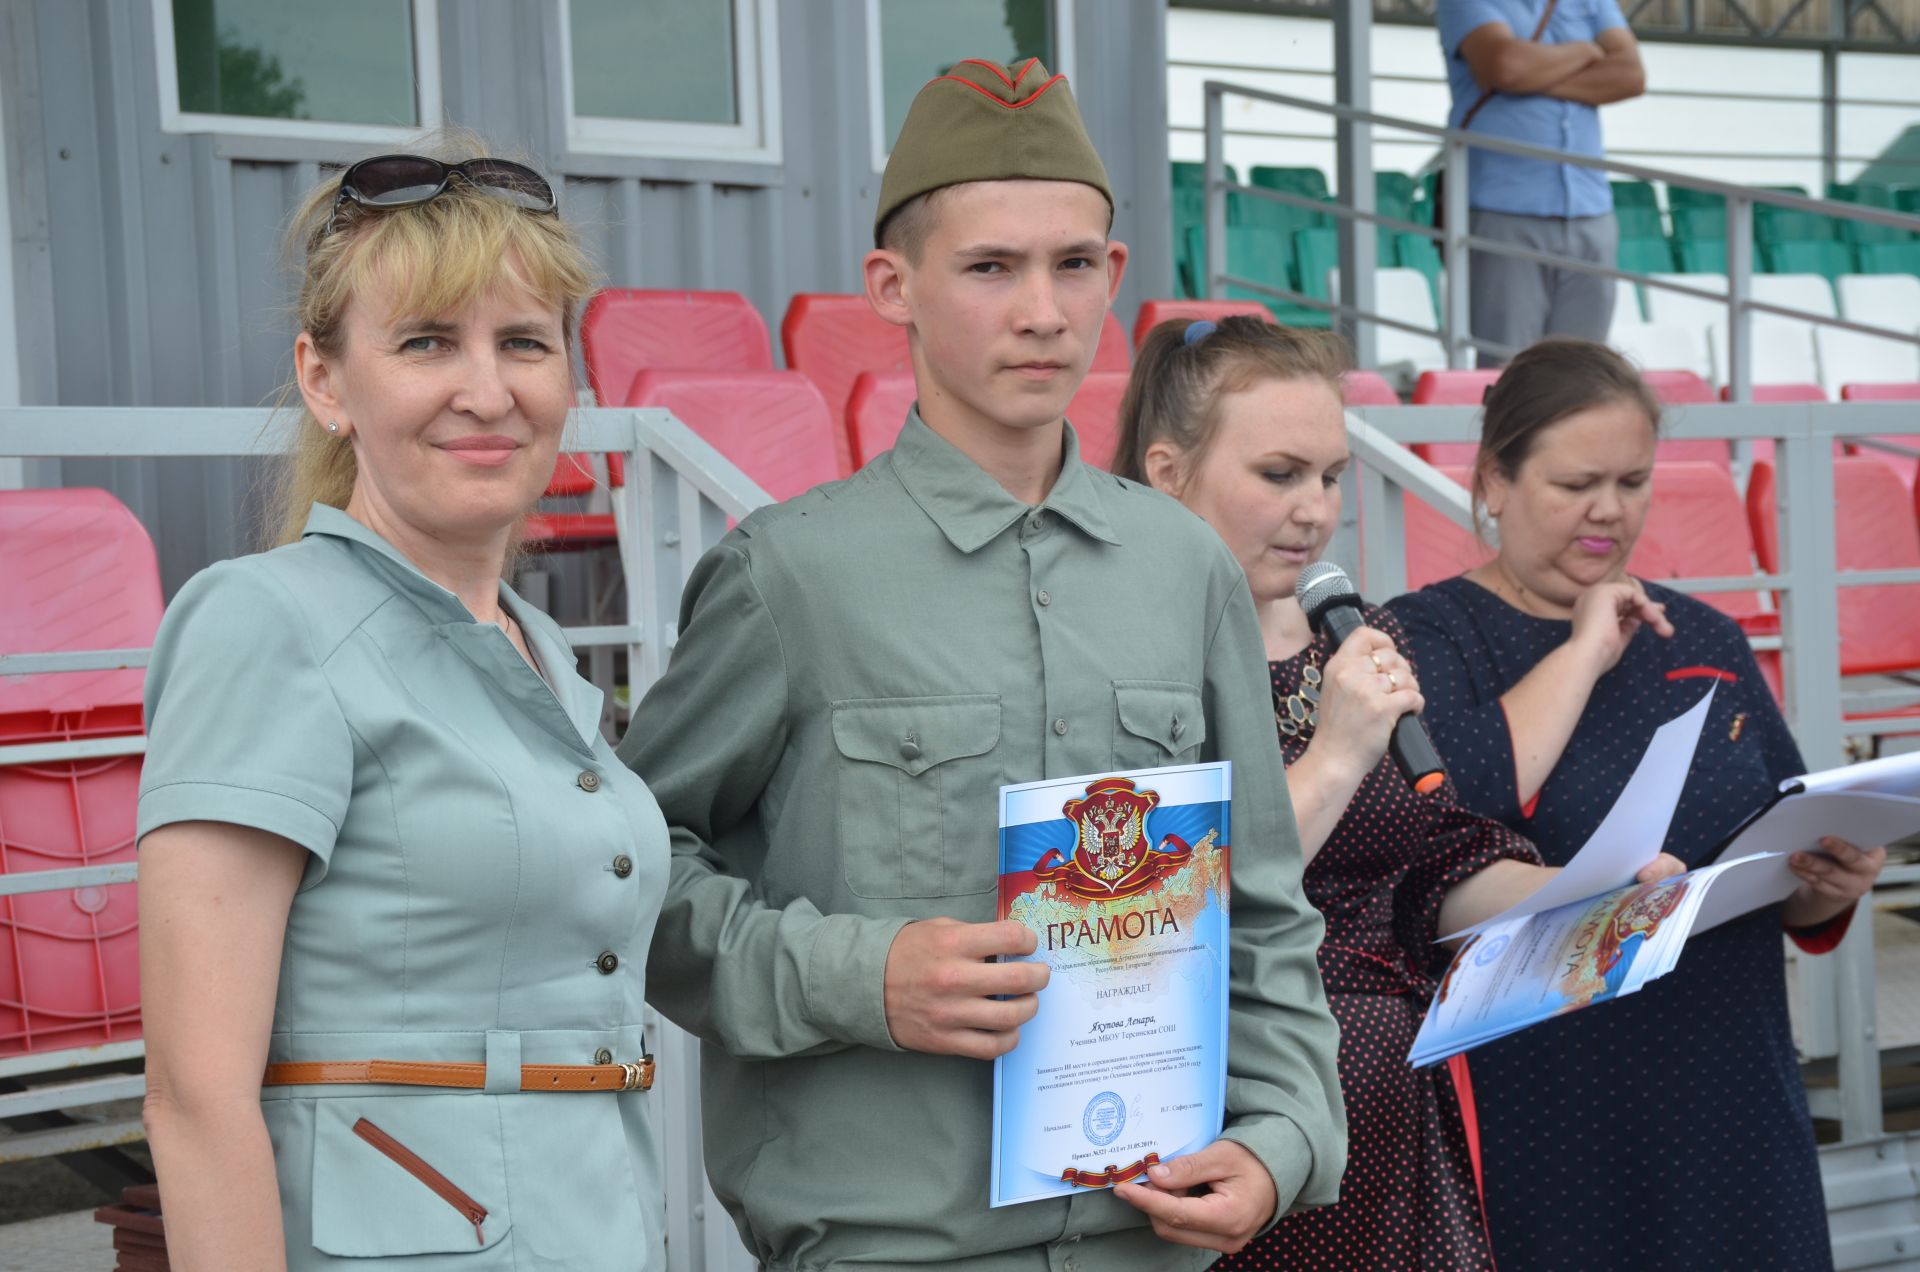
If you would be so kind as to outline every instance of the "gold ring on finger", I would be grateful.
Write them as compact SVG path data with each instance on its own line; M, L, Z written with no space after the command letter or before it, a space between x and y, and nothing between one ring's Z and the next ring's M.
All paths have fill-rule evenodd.
M1390 692L1398 689L1398 681L1397 674L1393 672L1387 672Z
M1369 651L1369 656L1373 666L1377 672L1386 673L1386 669L1383 664L1376 649L1375 651Z

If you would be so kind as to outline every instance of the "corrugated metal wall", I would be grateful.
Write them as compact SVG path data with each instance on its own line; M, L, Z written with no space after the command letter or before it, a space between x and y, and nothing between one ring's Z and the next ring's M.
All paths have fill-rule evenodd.
M176 135L160 131L153 13L149 0L0 0L0 64L23 401L30 404L256 405L270 398L289 367L288 280L279 260L278 233L295 200L319 177L320 165L365 153L365 147L224 135ZM566 154L563 134L558 16L548 0L441 0L438 22L446 118L536 156L564 179L563 206L593 246L611 285L733 289L747 294L775 330L793 292L855 290L878 182L870 163L865 0L780 0L782 165ZM1116 231L1135 251L1119 313L1128 324L1140 299L1165 292L1170 273L1163 0L1073 0L1075 91L1120 197ZM169 593L206 562L249 549L252 535L242 509L252 476L240 462L126 460L29 466L33 484L104 484L128 502L154 532Z

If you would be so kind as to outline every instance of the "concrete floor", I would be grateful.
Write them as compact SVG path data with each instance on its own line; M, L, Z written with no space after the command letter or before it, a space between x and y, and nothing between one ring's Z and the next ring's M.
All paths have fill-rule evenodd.
M91 1209L40 1219L0 1226L0 1272L110 1272L116 1262L110 1227L94 1222Z

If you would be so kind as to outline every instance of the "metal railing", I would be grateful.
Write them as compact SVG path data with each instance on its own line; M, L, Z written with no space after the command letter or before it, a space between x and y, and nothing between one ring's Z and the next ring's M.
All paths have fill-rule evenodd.
M712 447L663 410L587 408L572 414L565 444L568 451L625 456L624 483L610 490L626 597L624 624L567 628L566 633L576 651L625 647L633 699L656 679L675 638L679 594L703 553L739 518L771 500ZM0 408L0 459L271 456L285 450L285 439L263 409ZM728 1216L706 1186L699 1109L699 1042L650 1011L645 1032L661 1065L650 1101L664 1168L669 1265L673 1272L743 1272L753 1266ZM142 1075L121 1073L59 1081L73 1070L142 1059L145 1047L136 1041L0 1058L0 1079L40 1078L42 1085L0 1095L0 1118L96 1105L143 1095ZM0 1163L136 1141L145 1134L138 1119L27 1132L0 1140ZM151 650L143 649L0 654L0 676L145 667ZM0 875L0 898L86 886L129 886L138 875L135 862ZM0 746L0 766L143 753L143 736Z
M1204 294L1211 299L1230 286L1343 317L1438 339L1452 368L1465 367L1474 349L1507 357L1517 350L1471 333L1469 253L1481 251L1724 303L1728 312L1727 383L1734 401L1752 401L1752 316L1761 312L1920 346L1920 334L1780 306L1752 299L1753 207L1760 204L1920 233L1920 216L1710 180L1682 173L1544 147L1217 80L1205 82L1205 218L1207 254ZM1531 159L1574 166L1716 194L1725 199L1727 271L1725 292L1476 236L1470 230L1467 151L1471 147ZM1389 128L1429 138L1441 144L1442 230L1372 211L1371 180L1364 191L1343 190L1341 202L1325 202L1300 194L1228 181L1225 176L1225 100L1231 95L1329 116L1341 125ZM1334 216L1353 230L1341 242L1341 297L1329 300L1228 272L1227 195L1231 193ZM1439 326L1428 328L1372 309L1375 229L1419 236L1439 244L1443 267Z

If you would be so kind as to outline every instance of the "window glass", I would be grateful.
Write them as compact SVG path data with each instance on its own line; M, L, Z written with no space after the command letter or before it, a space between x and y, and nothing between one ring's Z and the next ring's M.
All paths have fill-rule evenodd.
M571 0L570 13L574 113L582 116L734 125L740 123L736 76L735 0Z
M388 0L234 0L171 0L180 108L183 112L410 127L419 124L412 5Z
M1058 69L1052 49L1051 0L941 0L936 5L922 0L880 0L883 90L884 140L890 151L914 97L925 84L950 69L960 49L963 56L1012 63L1038 56L1051 72Z

